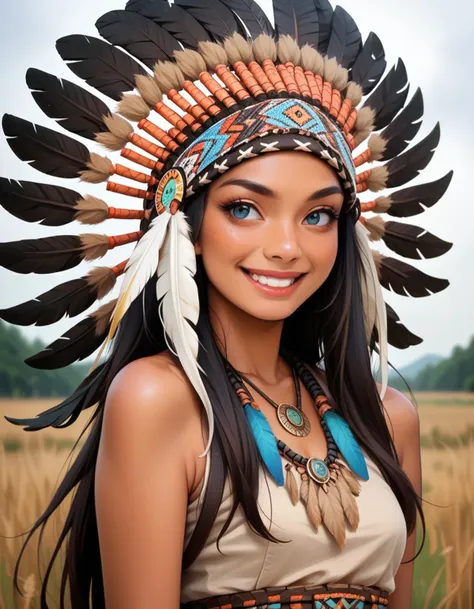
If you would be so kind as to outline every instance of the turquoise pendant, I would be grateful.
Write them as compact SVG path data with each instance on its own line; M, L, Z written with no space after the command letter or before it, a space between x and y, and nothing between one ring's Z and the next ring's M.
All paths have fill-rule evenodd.
M316 458L311 458L307 460L306 468L308 473L310 477L318 483L323 484L329 481L330 475L329 469L324 460Z
M297 437L303 437L308 435L311 429L311 425L309 420L303 411L290 404L282 403L277 407L277 416L280 423L288 432Z

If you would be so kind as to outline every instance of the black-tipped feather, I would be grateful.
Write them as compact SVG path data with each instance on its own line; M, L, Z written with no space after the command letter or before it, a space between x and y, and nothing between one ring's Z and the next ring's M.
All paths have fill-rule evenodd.
M382 286L402 296L424 297L428 296L432 293L437 293L449 286L449 281L444 279L433 277L426 274L412 266L404 262L391 257L381 256L380 265L380 281Z
M391 221L386 221L384 227L385 232L383 239L387 246L396 253L407 258L416 259L432 258L440 256L444 254L451 249L453 243L449 243L439 238L420 227L412 225Z
M175 50L181 50L180 46L175 38L163 28L140 14L124 10L115 10L102 15L95 24L101 36L116 46L121 46L129 53L152 69L157 60L170 60Z
M360 32L353 18L341 6L336 6L332 21L332 27L327 52L328 58L335 58L342 67L349 68L353 65L362 48L362 41Z
M22 240L4 243L0 243L0 265L12 271L24 274L35 273L44 274L53 273L72 268L82 262L82 244L79 236L55 236L43 238Z
M217 0L175 0L175 4L179 6L193 16L201 25L212 39L218 42L237 31L246 38L247 35L244 29L231 11L227 7L224 2Z
M205 41L210 40L208 33L193 16L176 4L169 5L167 0L129 0L126 5L126 10L137 13L150 20L162 27L171 34L187 48L196 50L199 41Z
M15 325L26 326L32 325L43 326L55 323L64 316L73 317L85 311L97 300L97 291L85 277L69 281L59 285L29 301L7 309L0 310L0 318Z
M9 114L4 114L2 124L4 133L8 137L7 142L15 154L22 160L28 162L31 166L40 171L56 177L73 178L78 176L78 172L85 169L90 157L88 149L81 143L69 137L52 130L30 122Z
M319 27L318 39L311 44L323 55L326 54L329 42L333 17L333 9L329 1L330 0L313 0L314 8L318 15Z
M271 36L274 36L274 30L268 18L265 13L255 0L225 0L226 6L234 12L244 23L253 38L257 37L260 33L265 33Z
M146 70L131 57L119 49L95 37L80 35L70 35L57 40L56 48L62 59L66 61L69 68L79 77L83 79L91 86L110 98L120 101L122 92L133 90L135 86L135 74L146 75Z
M407 183L419 175L420 171L428 165L433 156L440 139L440 126L438 122L432 132L416 145L406 151L402 154L389 161L385 166L388 169L389 175L386 186L390 188L396 187Z
M26 72L26 81L28 86L32 91L32 95L39 106L47 116L56 120L65 129L83 137L93 140L95 139L95 133L108 130L102 117L112 114L104 102L83 88L64 79L60 79L55 76L37 69L31 68Z
M21 419L5 416L6 420L16 425L26 426L23 431L35 431L49 427L65 427L70 425L76 420L83 409L83 404L96 404L100 396L107 369L104 364L101 364L91 372L77 388L72 395L68 397L61 403L38 414L35 418L29 418ZM90 402L88 398L88 393L90 396Z
M400 318L390 305L385 303L387 314L387 339L389 343L396 348L403 349L420 344L423 340L409 331L403 323L401 323Z
M382 77L386 67L385 55L383 46L379 38L375 33L371 32L367 38L362 49L352 67L349 78L361 86L364 95L368 95L377 85Z
M408 217L420 214L437 203L445 193L450 184L453 174L452 170L442 178L433 182L410 187L391 193L390 197L392 201L391 206L387 212L389 216L398 217Z
M49 226L59 226L73 222L76 211L73 206L83 197L77 192L63 187L26 181L17 181L4 178L0 178L0 205L15 217L27 222L37 222Z
M273 7L275 22L275 30L278 37L285 35L289 35L294 38L300 47L307 43L316 45L319 37L319 19L314 0L273 0Z
M81 360L87 357L92 353L102 344L106 337L110 326L110 316L112 311L109 305L112 303L107 303L94 313L87 317L71 328L58 339L46 347L40 352L31 357L26 359L25 363L31 367L39 369L55 369L64 367L76 361ZM104 314L100 310L107 311L108 319L104 321Z
M410 102L399 114L380 134L388 144L383 154L382 160L390 160L404 151L417 134L421 126L423 113L424 109L422 91L418 88Z
M409 89L407 73L403 61L399 59L397 65L391 69L380 84L362 106L371 108L375 111L374 130L376 131L386 127L392 120L404 105L407 98Z

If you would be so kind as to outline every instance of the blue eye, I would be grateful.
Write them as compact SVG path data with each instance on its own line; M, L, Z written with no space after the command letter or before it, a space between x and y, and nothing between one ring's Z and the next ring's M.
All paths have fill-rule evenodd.
M252 205L244 203L233 203L228 209L231 215L237 219L247 219L251 210L256 211Z
M330 223L331 219L331 214L326 211L315 211L307 216L308 224L315 226L324 226Z

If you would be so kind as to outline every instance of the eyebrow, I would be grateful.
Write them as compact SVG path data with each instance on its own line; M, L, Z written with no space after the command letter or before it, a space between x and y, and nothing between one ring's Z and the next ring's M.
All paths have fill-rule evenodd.
M275 197L277 196L275 192L266 186L246 179L234 179L232 180L228 180L222 183L218 188L221 188L225 186L232 185L242 186L258 194L271 197ZM333 194L343 194L343 192L339 186L333 185L318 190L310 195L307 200L310 201L318 200Z

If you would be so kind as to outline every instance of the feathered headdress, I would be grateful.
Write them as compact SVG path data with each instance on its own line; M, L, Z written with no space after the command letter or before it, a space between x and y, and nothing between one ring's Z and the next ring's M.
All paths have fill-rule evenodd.
M421 125L423 98L419 88L406 105L409 89L406 68L401 60L384 76L386 64L382 42L371 32L364 43L354 19L339 5L334 10L327 0L273 0L274 27L254 0L177 0L171 5L165 0L129 0L124 10L111 11L98 19L96 26L103 39L74 34L57 40L56 48L74 74L119 104L114 111L83 87L36 69L27 70L27 83L41 109L67 131L121 153L126 165L89 151L80 140L8 114L3 117L3 129L14 154L45 174L95 183L106 182L106 189L143 202L142 209L110 207L101 199L66 188L40 183L0 179L0 202L5 209L23 221L59 226L74 221L94 225L113 217L140 220L138 231L112 237L95 233L34 239L0 244L0 265L19 273L54 273L103 256L111 248L137 242L131 256L114 267L96 267L81 279L67 281L25 303L0 311L1 318L17 325L50 325L66 315L74 317L108 294L122 275L119 297L98 308L52 344L25 362L36 368L58 368L83 359L112 339L127 309L155 273L159 311L169 348L176 354L205 407L209 421L208 453L213 434L213 414L197 362L198 340L194 327L199 317L199 300L195 280L196 261L182 202L236 164L270 151L297 150L317 155L336 170L346 195L346 208L354 217L364 270L362 280L367 336L376 336L386 378L386 341L400 349L422 342L402 324L395 311L383 303L380 285L399 294L421 297L443 290L449 281L428 276L407 263L371 250L368 242L382 239L389 248L405 258L420 259L442 255L452 246L417 226L381 218L383 213L396 218L418 215L436 203L447 189L453 172L433 183L404 187L429 164L440 137L439 124L418 144L410 146ZM31 429L71 425L80 412L68 401L32 419L8 419ZM393 188L387 196L366 195ZM127 186L120 178L134 182Z

